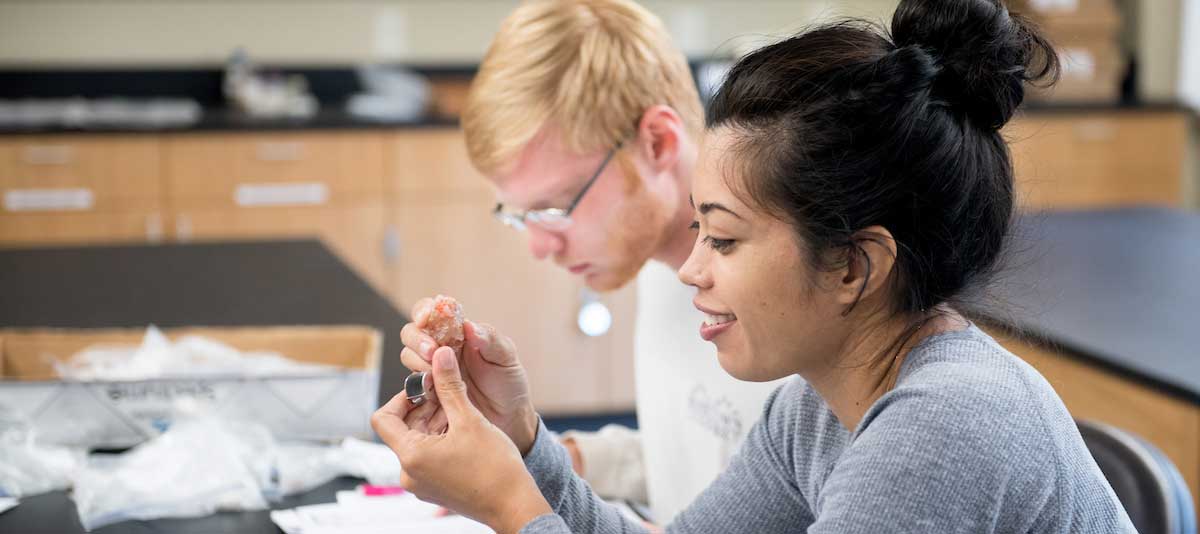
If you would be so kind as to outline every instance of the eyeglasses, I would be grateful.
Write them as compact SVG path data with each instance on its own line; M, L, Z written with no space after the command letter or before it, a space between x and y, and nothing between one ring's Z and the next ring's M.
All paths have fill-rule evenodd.
M523 232L529 224L546 230L559 232L568 229L572 223L571 214L603 172L616 153L621 147L622 143L618 142L607 154L594 173L585 184L566 209L552 208L521 211L506 211L502 203L497 203L493 210L493 216L505 225Z

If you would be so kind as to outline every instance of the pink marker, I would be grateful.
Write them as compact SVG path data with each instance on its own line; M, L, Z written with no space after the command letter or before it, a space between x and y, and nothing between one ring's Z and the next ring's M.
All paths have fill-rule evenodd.
M363 494L367 496L375 496L396 495L405 493L405 489L399 486L384 486L365 484L361 486Z

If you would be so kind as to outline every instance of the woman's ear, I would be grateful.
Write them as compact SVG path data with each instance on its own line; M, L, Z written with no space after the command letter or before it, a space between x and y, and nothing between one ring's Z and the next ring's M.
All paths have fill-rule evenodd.
M892 234L886 228L877 225L865 228L853 234L846 253L846 264L843 270L837 291L838 301L846 306L845 314L849 314L859 302L878 296L889 280L894 269L897 256L897 246Z
M638 131L638 149L649 163L656 174L664 172L674 168L681 156L680 152L684 125L682 119L674 109L665 105L656 105L647 109L643 114L639 122Z

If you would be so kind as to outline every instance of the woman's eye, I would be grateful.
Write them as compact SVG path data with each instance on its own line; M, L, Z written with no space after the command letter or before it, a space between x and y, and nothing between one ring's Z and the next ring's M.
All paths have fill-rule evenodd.
M702 242L716 251L720 253L726 253L734 244L736 240L728 239L717 239L710 236L703 236ZM689 229L695 230L699 230L700 226L698 221L694 221L689 225Z
M720 253L726 253L731 249L735 242L735 240L727 239L717 239L707 235L703 240L709 246L714 250Z

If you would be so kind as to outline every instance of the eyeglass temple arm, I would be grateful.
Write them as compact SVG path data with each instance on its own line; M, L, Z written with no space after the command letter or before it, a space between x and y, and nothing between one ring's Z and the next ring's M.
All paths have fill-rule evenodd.
M593 175L588 181L583 188L574 198L566 211L567 216L571 214L582 198L597 180L607 166L610 161L621 147L622 143L619 142L610 150Z

